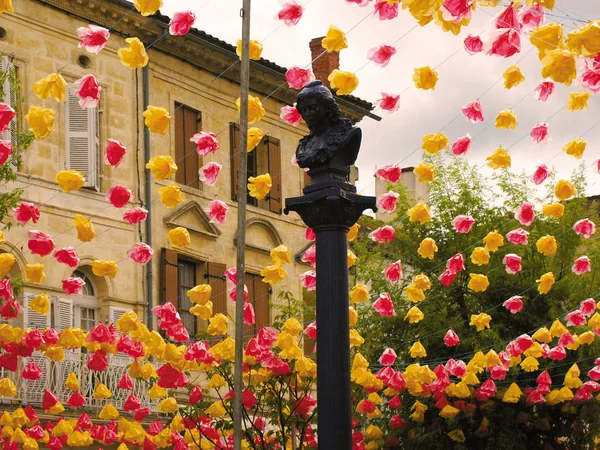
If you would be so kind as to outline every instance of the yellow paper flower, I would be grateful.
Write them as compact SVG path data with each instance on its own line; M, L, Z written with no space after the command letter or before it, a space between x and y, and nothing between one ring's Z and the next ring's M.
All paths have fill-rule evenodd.
M107 403L102 409L100 413L99 414L99 418L105 420L111 420L115 419L119 417L119 413L117 409L111 404Z
M502 402L509 403L517 403L522 395L522 392L517 384L513 382L505 392L502 398Z
M439 416L446 419L453 419L459 414L460 410L448 404L440 411Z
M284 245L280 245L271 250L270 255L272 260L274 264L278 265L282 265L286 263L291 265L291 255L289 249Z
M348 95L352 93L357 87L359 83L357 76L353 73L348 71L342 71L338 69L334 69L329 75L328 78L331 88L335 90L337 95Z
M190 245L191 241L190 235L187 229L183 227L178 227L169 231L168 236L168 240L170 244L174 247L179 248L184 248Z
M12 267L16 260L14 256L12 254L8 253L0 253L0 279L7 275L10 271Z
M58 173L56 177L57 182L59 187L66 193L79 190L83 186L85 182L85 178L83 174L76 170L66 170Z
M552 23L535 28L530 35L530 42L539 50L539 59L541 60L549 53L557 49L559 50L564 48L564 33L562 25L557 23Z
M212 293L212 287L208 284L201 284L203 285L198 285L191 289L186 292L187 295L194 304L202 305L209 301Z
M488 166L493 169L504 168L511 168L511 156L506 150L502 148L497 148L491 155L486 158L486 161L488 161Z
M158 189L159 196L161 201L165 207L170 208L174 208L183 201L183 195L180 187L177 184L173 183L168 186L164 186Z
M427 223L431 220L431 216L429 208L426 203L418 203L412 208L407 211L407 215L412 223L417 221L421 224Z
M203 320L208 320L212 316L213 312L213 303L209 300L202 304L197 304L190 308L189 312L193 314L198 317L199 317Z
M418 287L411 283L404 290L404 292L407 297L411 302L416 303L420 302L424 300L425 300L425 295L422 289L418 288Z
M53 130L54 126L55 113L52 109L30 106L28 112L25 116L30 128L34 133L35 139L44 139L48 137Z
M289 334L294 337L298 337L303 330L303 328L299 321L295 318L288 318L281 328L281 331Z
M66 380L65 381L65 386L67 390L74 391L78 391L79 389L79 382L76 373L72 372L70 372Z
M566 44L567 48L576 55L580 55L587 58L594 58L600 51L600 21L588 22L585 26L584 26L572 32L567 35Z
M116 325L119 332L124 333L137 329L139 321L138 317L136 313L132 311L128 311L122 315L117 321Z
M362 284L357 284L350 292L350 298L353 303L360 303L369 301L370 299L369 291L366 285Z
M550 343L552 339L552 335L546 327L543 327L539 329L532 335L532 339L533 339L539 342L546 343Z
M556 254L557 248L557 241L553 236L547 235L540 238L536 243L536 247L539 253L541 253L546 256L552 256Z
M501 110L496 118L495 125L496 128L515 129L517 125L517 119L515 113L511 110Z
M5 12L14 13L14 11L11 0L0 0L0 14L1 14Z
M170 114L165 108L149 105L143 113L143 117L145 118L145 124L151 132L159 134L164 135L168 132L170 120Z
M29 309L39 313L39 314L46 315L48 314L50 305L48 297L46 293L41 294L37 295L30 300L28 304Z
M470 258L473 263L479 266L485 265L489 263L490 258L490 254L488 250L486 248L482 247L476 247L473 251Z
M110 278L114 278L118 271L118 267L115 261L101 260L94 260L92 263L92 272L97 276L106 276Z
M350 348L362 345L365 342L363 337L361 336L360 335L356 329L351 329L349 334L350 336Z
M416 341L411 347L409 351L410 357L413 358L422 358L428 356L424 347L420 342L421 341Z
M5 237L3 232L1 230L0 233L0 245L3 245L5 242Z
M422 162L413 169L413 173L418 177L416 181L426 183L434 181L436 171L434 165L426 162Z
M248 123L251 124L255 123L261 120L265 116L265 111L263 106L259 98L249 95L248 98ZM241 108L241 100L239 97L236 101L237 112L240 112Z
M261 200L265 199L269 193L272 186L272 180L270 174L266 173L267 174L260 175L256 177L249 177L247 186L249 190L249 195L254 198Z
M321 43L323 48L327 50L328 53L334 52L338 52L348 47L347 40L344 32L334 25L330 25L329 29L325 37L323 38Z
M408 311L404 319L408 319L410 324L417 323L421 321L424 317L424 315L421 310L417 307L413 305Z
M438 79L438 73L434 70L428 66L423 67L414 69L413 81L417 88L426 90L430 89L434 90L436 86Z
M469 282L468 287L475 292L484 292L488 288L489 284L488 277L484 275L471 273Z
M209 389L216 389L227 386L227 383L225 379L220 375L216 373L210 378L208 382L206 387Z
M356 326L358 322L358 313L355 308L351 307L349 307L349 326L352 327Z
M434 239L430 238L426 238L421 241L418 250L418 254L424 259L433 259L438 248Z
M145 167L151 170L152 173L157 180L164 180L169 177L177 171L178 167L170 155L160 155L155 157L151 158Z
M565 207L560 203L554 203L547 205L543 205L542 210L542 214L546 216L558 218L560 218L564 215L564 211Z
M44 265L39 263L37 264L29 264L25 265L25 279L27 282L39 284L46 278L44 271Z
M223 406L221 401L217 401L210 405L205 411L205 412L209 417L214 418L220 418L224 416L225 416L226 412L225 408Z
M539 364L539 363L536 358L532 357L533 356L529 356L523 361L522 361L520 365L522 369L526 372L532 372L538 370Z
M541 294L546 294L550 291L552 287L555 282L555 278L552 272L547 272L541 276L539 280L535 280L539 283L538 286L538 292Z
M97 399L107 399L112 397L112 393L110 391L103 383L99 383L96 387L93 394L93 397Z
M227 334L228 318L224 314L218 313L209 319L209 324L207 329L208 333L212 336L223 335Z
M260 60L263 49L263 47L260 41L254 40L250 40L249 45L249 59L254 60ZM241 61L242 58L242 45L243 43L241 39L237 41L236 53Z
M490 322L492 318L488 314L484 313L482 313L475 315L471 315L471 320L469 324L469 325L474 326L475 326L478 332L483 330L486 328L490 328L489 322Z
M569 155L573 156L578 159L582 157L587 145L586 141L580 138L578 138L572 141L571 141L561 148L561 149Z
M543 66L542 71L542 78L549 78L558 83L561 83L569 86L577 76L576 60L574 56L570 51L561 49L554 49L546 54L542 61Z
M357 223L356 223L350 227L348 233L347 238L348 242L351 242L355 240L358 235L359 229L360 229L360 225Z
M466 438L463 431L459 429L455 429L447 433L447 434L451 439L452 440L456 442L463 443L466 441Z
M149 16L155 14L163 5L162 0L134 0L134 6L139 13L143 16Z
M263 277L262 281L269 284L273 285L278 283L282 281L287 276L287 272L279 265L271 265L264 268L261 272L261 276Z
M262 129L255 127L253 127L248 129L247 151L250 152L255 149L264 137L264 133Z
M525 76L522 73L519 67L514 64L504 71L503 75L504 81L504 85L506 89L510 89L518 85L525 80Z
M0 396L7 397L16 397L17 392L16 387L12 381L8 378L4 377L6 378L1 379L0 382Z
M173 398L171 397L163 400L158 404L157 409L161 412L167 414L173 413L177 411L178 409L177 401Z
M556 197L561 201L566 200L574 196L578 192L574 185L570 182L566 180L559 180L556 185L554 192Z
M590 92L570 92L568 98L566 109L573 112L582 110L588 108L588 101L590 97Z
M144 67L148 64L149 59L143 43L136 37L131 37L124 40L130 46L128 47L118 49L118 55L122 64L133 69L137 68Z
M429 278L424 274L418 274L413 280L411 284L417 288L422 290L425 291L431 288L431 282Z
M347 267L349 268L353 267L356 263L357 261L357 257L355 254L352 250L348 249L347 254Z
M84 216L79 214L75 214L74 219L71 225L75 225L77 232L77 238L82 242L90 242L95 237L95 233L92 222Z
M424 136L422 140L422 148L426 153L431 154L437 155L441 151L447 148L449 140L447 136L440 132L436 133L430 134Z
M41 99L45 99L52 96L56 101L61 102L66 101L66 94L67 84L63 77L58 73L52 73L39 80L33 85L32 89L37 96Z

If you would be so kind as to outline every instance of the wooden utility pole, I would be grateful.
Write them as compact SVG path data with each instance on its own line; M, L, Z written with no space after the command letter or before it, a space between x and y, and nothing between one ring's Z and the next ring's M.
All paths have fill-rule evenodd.
M243 384L242 371L244 344L243 334L245 263L245 240L247 193L247 154L248 118L249 72L249 51L251 0L243 0L243 6L240 12L242 19L242 52L240 78L241 93L240 98L240 142L238 148L238 154L232 157L239 157L238 182L238 210L237 235L236 296L235 333L235 362L234 385L234 450L240 450L243 436L242 421L243 413L242 396Z

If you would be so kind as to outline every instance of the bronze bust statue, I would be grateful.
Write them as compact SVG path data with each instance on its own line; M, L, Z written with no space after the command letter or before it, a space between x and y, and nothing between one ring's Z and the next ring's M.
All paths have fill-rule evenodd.
M297 109L309 127L310 134L301 139L296 150L296 157L300 168L310 168L311 185L329 180L348 181L349 168L356 160L360 146L362 134L360 129L352 126L351 122L343 117L330 90L320 81L314 81L307 84L297 95Z

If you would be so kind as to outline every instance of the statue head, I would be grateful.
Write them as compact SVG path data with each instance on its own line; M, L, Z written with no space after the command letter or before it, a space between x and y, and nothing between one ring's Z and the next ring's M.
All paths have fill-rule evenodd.
M302 89L297 96L297 109L307 124L312 133L316 127L327 128L332 125L335 125L348 120L343 117L339 108L337 105L331 92L320 80L307 83Z

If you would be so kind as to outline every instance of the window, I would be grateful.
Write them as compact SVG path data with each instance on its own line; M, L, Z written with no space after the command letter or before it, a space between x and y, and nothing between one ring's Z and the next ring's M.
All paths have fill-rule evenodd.
M175 103L175 161L178 167L175 180L177 183L198 189L200 188L200 183L198 177L198 172L202 163L201 159L196 150L196 145L189 139L201 130L201 113L193 109L179 103Z
M96 309L84 307L80 307L80 327L84 332L88 332L92 330L92 329L96 324Z
M269 304L271 291L270 286L262 281L262 276L257 274L247 273L245 275L245 284L248 289L248 303L252 304L255 314L255 325L244 325L244 340L247 341L252 337L257 335L258 331L263 327L270 325L270 311Z
M80 108L79 101L74 85L69 85L67 91L67 101L65 106L66 128L66 148L67 168L80 171L85 177L86 181L84 186L95 190L100 190L100 173L101 169L100 154L99 117L100 111L99 107L91 108Z
M10 104L19 114L19 108L16 89L12 88L17 81L17 68L12 63L7 56L0 56L0 80L1 84L0 89L1 95L0 101ZM17 145L18 123L19 117L15 116L11 122L8 129L4 134L0 134L0 139L6 140L10 140L15 147Z
M282 210L281 162L281 157L280 140L270 136L265 136L260 143L252 152L248 153L248 177L270 173L272 180L272 187L269 194L266 199L260 201L247 195L247 203L251 205L280 214ZM232 199L237 202L238 194L238 180L239 160L238 151L240 139L239 132L239 128L237 124L231 122L230 129Z

